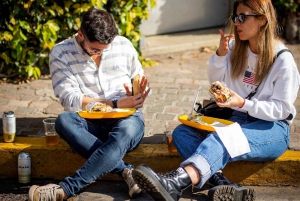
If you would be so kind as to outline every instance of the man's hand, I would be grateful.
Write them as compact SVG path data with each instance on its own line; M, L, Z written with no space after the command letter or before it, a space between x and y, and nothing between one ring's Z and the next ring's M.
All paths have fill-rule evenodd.
M132 93L128 86L125 84L124 83L124 87L126 91L127 96L122 98L118 100L118 107L121 108L139 108L143 107L143 104L150 91L150 88L147 89L147 86L148 82L145 76L143 76L140 82L140 93L136 95L132 96Z

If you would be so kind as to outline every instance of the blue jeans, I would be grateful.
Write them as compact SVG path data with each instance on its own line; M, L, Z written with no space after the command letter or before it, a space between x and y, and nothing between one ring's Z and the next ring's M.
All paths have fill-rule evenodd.
M126 163L122 160L125 154L138 146L142 139L144 134L144 123L138 116L131 116L119 119L85 119L81 117L75 112L65 112L59 115L55 123L56 129L61 138L65 140L78 154L87 159L87 160L81 168L77 170L73 176L66 177L60 184L60 185L69 197L74 195L84 187L105 174L110 173L114 173L120 176L125 168L133 169L132 165Z
M225 167L227 163L237 161L249 161L262 162L274 160L283 154L287 150L290 139L290 134L289 125L284 121L267 121L254 118L245 113L236 111L230 119L231 121L239 123L249 143L251 152L232 158L230 156L217 134L215 132L207 133L197 129L183 125L179 125L173 132L172 139L174 145L177 149L180 155L185 159L180 166L184 167L190 164L197 168L201 176L201 180L197 187L201 188L210 177L211 175Z

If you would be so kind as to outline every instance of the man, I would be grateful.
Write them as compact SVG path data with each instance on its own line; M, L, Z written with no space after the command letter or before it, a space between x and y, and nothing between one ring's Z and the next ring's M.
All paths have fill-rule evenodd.
M138 146L144 135L144 120L140 109L150 91L147 87L147 82L136 51L130 41L118 34L113 17L105 11L94 8L90 8L83 16L80 29L74 38L67 39L56 45L50 53L50 69L54 93L59 99L65 110L56 120L56 131L77 153L87 159L86 163L71 176L67 177L57 185L52 183L45 186L32 186L29 191L29 201L50 201L63 200L75 195L84 187L105 174L114 173L124 178L129 187L129 195L132 197L141 191L132 178L131 173L133 166L124 162L122 159L126 153ZM137 110L131 115L123 118L85 119L78 115L77 111L86 110L86 105L93 102L100 102L114 108L136 108ZM142 78L140 84L140 93L133 96L130 89L131 79L139 74Z

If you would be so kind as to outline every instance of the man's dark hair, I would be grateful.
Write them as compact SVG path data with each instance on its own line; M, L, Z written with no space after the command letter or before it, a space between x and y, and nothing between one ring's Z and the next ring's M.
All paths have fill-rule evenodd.
M111 43L114 38L118 33L114 19L112 15L106 11L94 8L90 8L83 16L81 26L80 28L87 40L91 42L98 42L102 44L107 44Z

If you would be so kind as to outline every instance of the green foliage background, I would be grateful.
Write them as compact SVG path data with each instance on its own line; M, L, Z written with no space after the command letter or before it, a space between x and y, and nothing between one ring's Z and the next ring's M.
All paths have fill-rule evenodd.
M147 19L149 15L149 5L152 9L156 4L156 0L69 0L65 1L51 0L1 0L0 5L0 71L1 75L15 76L16 75L28 78L33 77L37 80L41 75L41 68L48 66L48 55L53 46L62 40L73 36L77 31L80 25L81 14L93 6L106 10L114 16L120 34L128 38L140 54L139 41L141 38L139 27L143 19ZM143 66L147 66L155 64L155 62L146 60L143 56L139 56Z
M289 12L295 12L293 13L300 12L299 8L300 0L272 0L272 3L276 9L277 13L281 16L283 17L284 16Z

